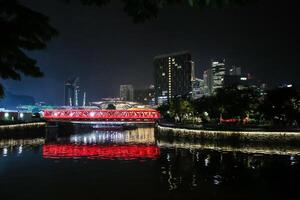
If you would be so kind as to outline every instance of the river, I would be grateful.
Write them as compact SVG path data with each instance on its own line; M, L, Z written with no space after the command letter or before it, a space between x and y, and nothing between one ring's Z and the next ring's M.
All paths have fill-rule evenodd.
M122 131L118 130L70 131L59 133L51 130L41 133L41 137L12 138L0 139L0 191L1 199L52 199L188 199L300 199L299 187L300 173L300 164L299 149L293 148L287 150L283 147L245 146L234 146L200 142L192 139L186 140L178 140L174 138L163 138L152 128L139 128L135 130Z

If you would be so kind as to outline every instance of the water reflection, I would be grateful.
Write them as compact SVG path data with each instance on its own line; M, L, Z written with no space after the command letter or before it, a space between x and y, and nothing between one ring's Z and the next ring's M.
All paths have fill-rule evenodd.
M94 131L87 133L83 133L71 135L70 137L64 138L59 138L59 141L63 141L71 143L80 144L90 145L91 144L141 144L154 145L155 143L154 131L153 128L141 128L139 129L132 130L126 131Z
M288 195L295 196L299 196L297 193L297 187L299 186L300 174L300 170L299 157L295 156L254 154L247 154L239 152L222 152L206 149L193 149L161 148L160 167L161 181L160 185L167 190L177 193L181 193L182 191L201 192L201 196L225 199L230 199L237 196L244 199L256 199L261 195L266 195L269 197L279 197L276 195L287 195L287 191L289 191ZM271 191L265 189L268 187Z
M102 146L76 145L68 144L64 145L60 144L58 145L43 145L43 157L46 158L81 158L85 157L91 159L123 159L127 160L138 159L155 159L159 157L160 153L159 148L155 146L135 145L120 145L116 146L114 145Z
M124 131L98 131L96 130L91 132L74 134L66 137L58 137L55 142L52 141L53 144L47 144L43 145L42 154L44 158L77 158L100 159L122 159L126 160L137 159L157 159L160 154L160 150L155 144L154 132L153 128L139 128L139 129Z

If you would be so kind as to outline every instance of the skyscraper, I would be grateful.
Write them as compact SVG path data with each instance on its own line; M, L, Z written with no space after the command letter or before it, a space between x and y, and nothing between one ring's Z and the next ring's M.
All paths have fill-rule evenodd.
M120 99L123 101L133 101L134 92L133 90L133 86L131 85L120 85Z
M201 98L204 94L204 83L203 79L201 79L195 78L192 82L192 99L197 99Z
M232 66L229 70L229 75L232 76L241 76L242 74L241 70L242 72L241 67Z
M195 62L191 61L191 81L195 81L196 79L195 66Z
M78 102L79 90L80 86L79 85L79 78L77 77L75 78L70 79L66 81L65 80L64 87L64 105L67 106L78 106Z
M210 88L211 90L211 69L208 69L204 71L203 74L203 93L205 96L209 96L211 93Z
M155 90L155 104L161 104L166 101L175 97L180 97L189 95L191 91L192 69L193 62L190 53L186 51L182 52L175 53L162 55L154 57L154 68Z
M145 104L153 105L154 103L154 95L155 91L154 89L154 85L150 85L149 87L141 89L135 89L134 92L134 101L137 102Z
M211 83L211 94L213 94L215 93L217 89L225 87L224 86L224 80L226 72L225 64L225 60L221 61L223 62L216 61L212 61L211 70L211 78L212 76Z

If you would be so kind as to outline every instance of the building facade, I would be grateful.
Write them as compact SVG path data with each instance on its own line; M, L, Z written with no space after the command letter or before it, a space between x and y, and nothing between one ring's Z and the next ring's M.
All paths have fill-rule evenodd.
M65 80L64 87L64 105L67 106L78 106L79 104L78 99L79 101L79 94L80 90L79 79L78 77L70 79L66 81Z
M211 69L208 69L204 71L203 74L203 93L205 96L209 96L211 93L210 88L211 90Z
M242 75L242 71L241 67L232 66L229 70L229 74L228 72L229 76L241 76Z
M211 66L211 86L210 90L211 94L213 94L215 93L217 89L225 87L224 86L224 81L226 73L225 62L225 60L221 61L221 62L213 60Z
M202 98L200 97L204 96L204 80L202 79L195 78L192 82L192 99L195 99L193 100L197 99Z
M153 105L155 102L155 98L154 96L155 92L154 85L150 85L148 88L140 89L135 89L134 92L134 101L137 102L149 105Z
M133 101L134 97L134 90L132 85L120 85L120 100L125 101Z
M175 97L181 97L188 96L191 91L192 87L192 67L193 63L190 52L185 51L171 54L162 55L154 57L154 69L155 91L155 104L161 104Z

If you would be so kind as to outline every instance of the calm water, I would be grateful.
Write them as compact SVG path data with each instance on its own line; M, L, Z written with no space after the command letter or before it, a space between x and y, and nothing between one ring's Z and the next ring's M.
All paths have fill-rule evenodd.
M152 128L141 128L133 131L99 131L62 134L58 135L54 132L48 132L45 138L0 140L0 195L1 199L86 199L222 199L300 199L300 158L294 155L297 149L290 151L283 149L269 149L265 147L246 147L232 148L227 146L222 148L215 144L202 144L195 141L179 141L156 137Z

